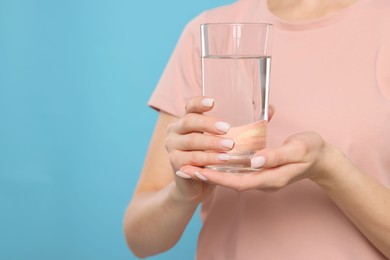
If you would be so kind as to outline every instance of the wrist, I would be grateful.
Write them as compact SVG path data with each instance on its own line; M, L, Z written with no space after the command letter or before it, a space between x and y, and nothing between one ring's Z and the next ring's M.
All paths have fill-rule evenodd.
M168 195L170 199L170 200L173 204L177 205L191 209L196 209L199 204L198 200L197 202L195 195L194 197L188 197L183 194L182 193L178 188L175 181L173 181L169 186L168 191Z
M326 189L331 188L340 181L339 178L345 168L349 166L350 162L343 152L335 147L328 143L325 143L318 163L318 167L314 174L309 178L314 182L318 184L321 187Z

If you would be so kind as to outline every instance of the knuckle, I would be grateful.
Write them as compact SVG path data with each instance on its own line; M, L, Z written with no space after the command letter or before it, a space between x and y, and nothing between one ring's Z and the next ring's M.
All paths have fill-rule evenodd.
M172 150L173 145L173 141L174 142L172 137L171 136L167 136L164 141L164 144L165 148L168 152Z
M201 157L199 153L197 152L191 152L189 158L189 164L194 165L200 165L201 163Z
M169 154L169 158L171 165L175 166L175 168L180 168L179 165L177 157L178 159L178 153L175 149L173 152L172 150Z
M319 134L315 133L311 133L314 141L314 146L317 148L321 149L325 146L325 142L324 140Z
M187 147L190 148L195 148L198 140L197 139L195 135L191 134L189 134L186 138Z
M166 133L169 134L173 132L174 132L175 124L176 123L171 123L167 126L166 131Z
M281 165L284 161L284 156L283 154L278 152L274 152L272 156L271 157L270 163L272 166L276 166Z
M192 165L201 166L207 165L208 164L217 163L217 157L214 153L210 153L199 151L194 151L189 153L188 163Z
M182 118L181 123L181 127L184 129L189 129L192 123L193 117L193 115L191 114L187 114Z
M307 155L309 151L309 149L307 145L302 141L296 140L297 141L293 141L293 142L295 146L295 150L296 148L297 153L303 156Z

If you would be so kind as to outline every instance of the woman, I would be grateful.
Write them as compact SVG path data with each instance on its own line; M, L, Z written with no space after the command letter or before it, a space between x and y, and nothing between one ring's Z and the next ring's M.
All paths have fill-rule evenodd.
M330 0L326 1L302 0L243 0L227 6L204 12L188 24L149 103L160 112L139 182L124 219L124 228L128 245L136 255L142 257L159 253L171 248L179 239L198 206L202 202L201 216L203 224L198 243L197 259L390 259L390 70L390 2L385 0ZM269 125L267 147L252 158L252 166L260 169L256 174L235 175L213 171L202 166L220 162L217 154L206 152L211 150L228 151L231 147L219 137L229 131L229 122L222 122L202 114L212 109L214 104L212 97L201 98L199 38L199 25L207 22L264 22L274 24L274 33L270 100L276 111Z

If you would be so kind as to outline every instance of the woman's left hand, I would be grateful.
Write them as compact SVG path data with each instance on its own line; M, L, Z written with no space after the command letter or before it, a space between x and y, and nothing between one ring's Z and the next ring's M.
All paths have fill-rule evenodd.
M333 161L337 159L333 148L321 138L318 134L310 132L304 132L288 137L280 147L267 149L262 150L256 153L252 159L252 167L260 169L258 172L239 174L235 174L216 171L210 169L197 167L188 165L181 167L180 171L189 174L192 178L219 185L239 191L254 189L266 191L276 191L292 183L302 179L308 178L315 181L317 178L322 179L331 171Z
M276 191L294 182L307 178L318 184L324 191L377 249L390 260L390 190L371 176L363 172L355 166L353 162L348 159L343 152L323 140L317 133L305 132L288 137L280 147L261 150L252 158L252 167L260 168L258 172L243 174L234 174L215 171L205 168L184 165L180 170L189 174L192 178L219 185L239 191L254 189L265 191Z

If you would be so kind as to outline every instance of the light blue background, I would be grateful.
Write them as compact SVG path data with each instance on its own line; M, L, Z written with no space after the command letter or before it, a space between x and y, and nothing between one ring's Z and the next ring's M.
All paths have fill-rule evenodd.
M136 259L126 247L122 232L122 216L135 187L157 114L145 105L161 74L185 24L201 11L234 1L230 0L175 0L157 1L138 0L0 0L0 259L58 259ZM179 244L168 252L149 259L192 259L195 253L196 240L200 225L199 217L195 216Z

